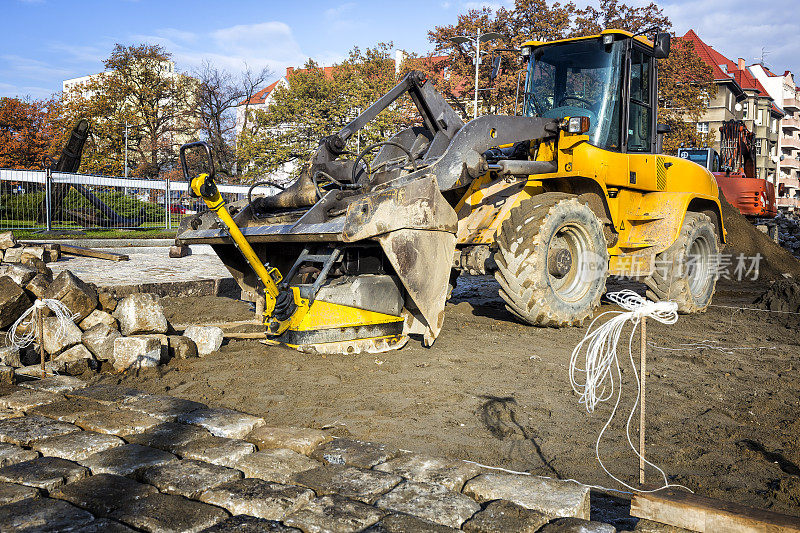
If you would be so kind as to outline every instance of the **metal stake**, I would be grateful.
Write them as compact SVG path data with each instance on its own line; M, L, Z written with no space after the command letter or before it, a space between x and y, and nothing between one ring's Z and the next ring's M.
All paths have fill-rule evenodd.
M646 359L646 317L642 317L641 322L641 346L640 350L641 388L640 398L641 402L640 408L639 435L640 458L639 471L639 479L640 485L644 485L645 479L645 393Z
M43 345L43 307L38 307L36 311L37 321L37 328L41 367L42 376L43 380L46 376L45 365L45 351Z

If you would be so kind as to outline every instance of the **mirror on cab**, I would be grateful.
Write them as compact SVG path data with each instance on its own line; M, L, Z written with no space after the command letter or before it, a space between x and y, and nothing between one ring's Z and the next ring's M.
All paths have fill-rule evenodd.
M663 59L668 57L670 52L671 38L671 34L664 32L659 32L656 37L656 40L654 46L654 57L657 59Z

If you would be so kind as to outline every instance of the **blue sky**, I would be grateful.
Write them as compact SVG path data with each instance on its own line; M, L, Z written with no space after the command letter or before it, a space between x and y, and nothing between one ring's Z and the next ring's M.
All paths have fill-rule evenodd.
M341 59L353 45L369 46L381 41L393 41L396 47L423 53L430 49L426 32L435 26L454 23L459 12L481 5L499 6L510 0L480 2L456 0L350 1L312 1L160 0L0 0L5 25L0 35L0 96L45 97L60 90L63 79L99 72L115 43L149 42L162 44L173 54L179 70L190 71L205 59L238 72L245 61L252 67L268 66L279 76L287 66L300 66L309 56L326 65ZM777 73L787 69L800 73L800 0L666 0L658 2L672 19L678 34L694 27L701 38L735 61L742 56L751 64L766 50L766 61ZM575 0L580 5L597 0ZM628 0L636 5L646 0Z

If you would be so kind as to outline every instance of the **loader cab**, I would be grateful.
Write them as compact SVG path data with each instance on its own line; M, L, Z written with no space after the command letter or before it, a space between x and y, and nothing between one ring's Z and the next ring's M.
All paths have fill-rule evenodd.
M546 43L531 41L523 45L523 55L528 61L523 112L527 116L539 116L547 118L586 116L590 119L589 143L600 148L625 153L655 153L657 149L657 68L654 56L669 53L668 35L660 33L660 42L655 46L644 38L621 30L605 30L603 34Z
M712 172L721 172L721 162L719 154L713 148L685 148L681 147L678 151L678 157L684 159L691 161L707 169Z

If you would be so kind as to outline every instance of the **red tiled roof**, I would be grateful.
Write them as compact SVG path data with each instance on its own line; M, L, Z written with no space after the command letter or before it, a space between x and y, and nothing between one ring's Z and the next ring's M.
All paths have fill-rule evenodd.
M772 105L772 111L777 114L781 116L785 116L786 114L784 111L773 102Z
M712 68L712 72L715 80L727 80L732 78L724 72L720 66L722 64L727 64L726 61L732 63L701 40L694 31L690 28L683 37L677 38L683 40L692 42L696 53L706 64Z
M245 100L241 101L238 105L255 104L263 104L266 100L269 95L276 87L280 80L277 80L263 89L254 94L249 100Z

